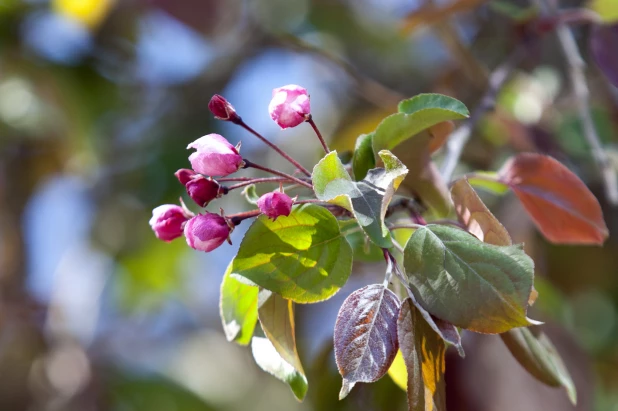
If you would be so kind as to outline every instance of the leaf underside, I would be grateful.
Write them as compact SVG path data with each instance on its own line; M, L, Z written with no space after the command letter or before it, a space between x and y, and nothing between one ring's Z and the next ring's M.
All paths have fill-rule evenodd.
M339 371L343 378L343 384L340 394L340 399L344 398L357 382L374 382L383 376L388 370L398 350L397 331L397 317L399 309L399 301L396 295L381 284L372 284L355 291L344 301L339 311L334 332L334 347L336 360Z

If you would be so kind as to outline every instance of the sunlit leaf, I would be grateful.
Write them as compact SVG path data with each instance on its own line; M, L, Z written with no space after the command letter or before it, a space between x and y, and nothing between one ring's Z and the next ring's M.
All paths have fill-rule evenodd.
M388 370L397 352L398 347L397 336L397 317L399 309L399 301L396 295L381 284L372 284L355 291L344 301L339 311L334 332L334 341L335 357L339 371L343 378L343 383L339 398L345 398L357 382L374 382L381 378Z
M407 391L407 384L408 376L406 367L401 350L398 350L394 360L388 370L388 374L391 378L395 384L405 391Z
M387 117L377 126L373 139L373 145L375 154L384 149L391 150L404 141L437 124L445 121L462 119L468 117L469 113L464 104L457 100L450 97L438 94L420 94L412 98L401 102L398 107L399 113ZM432 139L429 135L427 140Z
M307 380L297 351L295 335L295 328L294 309L293 302L285 299L277 294L263 289L260 294L259 318L262 330L277 352L284 361L295 369L294 375L297 373L303 377L300 380L305 384L299 384L298 377L294 376L292 380L295 384L289 384L298 400L302 400L307 390Z
M576 404L577 399L575 386L560 356L554 346L545 333L534 327L527 328L516 328L500 335L505 344L516 359L528 372L540 381L550 386L561 386L565 388L572 403Z
M342 206L354 214L358 222L372 241L380 247L387 248L392 247L390 233L384 223L384 219L388 205L392 197L407 173L407 168L394 156L390 152L383 150L379 154L386 167L371 169L362 181L356 182L352 180L334 151L325 156L314 168L312 177L315 192L318 199Z
M412 411L446 411L446 399L444 378L446 345L443 341L424 320L410 298L403 301L397 322L398 341L407 371L408 377L407 381L408 409Z
M282 358L272 343L265 335L261 328L258 327L251 341L251 347L253 356L258 366L263 370L269 373L289 385L296 398L302 400L306 394L308 387L307 381L305 376Z
M356 181L362 180L366 176L368 171L376 166L375 157L372 146L372 141L373 133L369 134L363 134L357 138L352 162L354 177Z
M451 193L459 220L466 226L469 231L482 241L498 246L509 246L513 244L509 234L504 227L485 205L465 178L456 182L451 189ZM534 304L538 296L538 292L533 287L529 296L528 303L530 305Z
M494 172L480 172L478 171L466 177L469 183L473 187L482 189L494 194L501 195L509 191L509 186L499 181L499 175Z
M262 287L278 293L283 297L299 303L310 303L324 300L332 296L346 283L352 269L352 249L341 233L336 219L329 211L322 207L311 204L300 205L294 207L289 217L281 216L273 221L262 215L256 219L248 230L233 261L232 272L245 277Z
M608 235L608 230L603 219L602 211L598 201L579 178L561 163L550 157L532 153L524 153L516 156L507 161L499 172L501 180L513 190L538 228L547 239L555 243L570 244L602 244Z
M527 304L533 283L534 267L532 259L525 254L521 246L499 247L484 243L465 231L456 228L440 225L428 225L416 230L405 246L404 261L405 270L409 280L410 289L421 306L434 315L456 326L483 333L500 333L512 328L533 324L526 316Z
M465 178L457 181L451 188L451 194L459 220L473 234L482 241L495 245L503 246L512 244L511 238L505 228L489 210Z
M249 345L258 318L258 289L257 287L244 284L231 275L232 264L230 263L227 268L221 285L220 308L220 314L223 326L224 332L228 341L234 341L242 345Z
M447 140L450 135L453 131L455 127L454 123L451 121L445 121L436 124L429 128L429 132L432 138L429 143L429 149L430 153L434 153L442 147Z
M447 121L466 118L468 114L467 108L459 101L450 97L437 94L421 94L411 99L402 101L399 105L400 113L394 114L384 119L375 130L373 141L374 152L384 149L393 149L397 148L394 152L409 169L409 173L401 186L413 195L418 197L439 216L446 216L451 209L450 198L447 187L430 157L432 152L442 144L426 129L434 128L434 132L440 131L440 124Z
M618 6L617 8L615 0L591 0L589 3L589 7L593 9L605 23L613 23L618 22Z
M601 71L614 86L618 88L618 54L615 52L618 48L618 22L611 25L594 26L591 33L590 46L593 58ZM614 3L613 7L616 11L618 9L617 4ZM618 17L618 10L616 16Z

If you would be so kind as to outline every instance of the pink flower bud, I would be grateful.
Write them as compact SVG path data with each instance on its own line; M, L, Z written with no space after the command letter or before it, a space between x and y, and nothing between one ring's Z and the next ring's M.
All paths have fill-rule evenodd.
M232 145L223 137L217 134L209 134L189 144L187 148L195 148L197 151L191 154L189 157L193 170L198 173L210 176L226 176L239 170L244 165L242 157L239 154L237 148Z
M206 178L196 173L185 185L188 194L200 207L204 207L211 201L219 196L219 191L220 185L214 180Z
M272 119L283 129L297 126L306 120L305 116L310 114L310 101L307 90L297 85L287 85L273 90L273 96L269 106L269 112Z
M186 185L196 173L192 170L188 169L180 169L174 174L182 185Z
M236 122L240 120L240 118L237 114L233 106L222 96L215 94L211 99L208 105L209 110L214 114L215 118L220 120Z
M289 216L294 201L287 195L281 192L275 191L263 195L258 199L257 204L261 212L274 220L280 216Z
M213 250L220 246L229 236L231 230L225 218L217 214L211 213L207 213L204 215L198 215L189 220L184 228L184 233L188 245L192 248L201 251L208 252Z
M167 204L156 207L153 211L153 215L149 222L157 238L162 240L168 242L182 235L184 226L189 217L183 208L176 205Z

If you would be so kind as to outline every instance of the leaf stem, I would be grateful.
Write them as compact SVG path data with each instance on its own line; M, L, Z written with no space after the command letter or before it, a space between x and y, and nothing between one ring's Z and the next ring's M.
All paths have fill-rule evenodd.
M297 161L290 156L290 155L286 153L276 145L268 140L260 134L250 127L241 119L235 123L239 125L254 135L267 145L274 150L292 164L299 170L307 176L311 177L311 173Z
M330 151L330 150L327 144L321 134L318 128L313 119L311 114L307 114L305 117L306 119L305 121L310 124L317 136L323 148L327 155Z
M250 167L271 173L295 182L308 188L313 190L313 186L309 183L298 178L282 172L263 166L257 164L250 161L246 159L243 159L245 163L244 169Z
M383 254L387 264L384 281L383 282L383 286L386 288L390 282L392 277L393 269L393 262L391 258L392 257L388 249L384 248L383 249Z
M235 189L244 187L253 184L265 183L282 182L288 182L290 179L283 177L265 177L263 178L251 178L228 187L227 188L228 191Z

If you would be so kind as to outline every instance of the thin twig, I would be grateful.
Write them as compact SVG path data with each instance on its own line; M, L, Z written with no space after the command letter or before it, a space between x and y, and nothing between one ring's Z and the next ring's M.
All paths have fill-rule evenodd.
M331 152L327 144L321 134L318 128L313 119L311 114L306 115L306 122L310 124L317 136L324 150L327 154Z
M400 224L392 225L388 227L389 230L406 229L419 229L424 227L424 225L422 224L408 223L410 224Z
M489 85L480 103L472 113L469 119L457 129L451 133L447 140L445 157L441 167L441 174L445 181L450 181L456 166L458 163L464 147L470 137L472 132L486 112L492 110L495 106L495 102L497 95L508 78L522 59L525 53L525 46L518 46L505 61L492 71L489 77Z
M257 164L250 161L246 159L243 159L245 163L245 168L251 167L257 169L271 173L285 178L291 181L293 181L310 189L313 190L313 186L311 184L297 178L288 174L263 166Z
M601 173L608 201L613 205L618 204L618 180L609 158L601 143L592 118L589 98L590 94L585 77L585 63L582 57L572 32L563 21L557 21L556 32L560 46L568 64L570 81L578 112L583 128L584 135L591 149L591 154ZM558 13L557 6L548 0L533 0L547 14L554 15Z
M280 177L266 177L262 178L255 178L249 179L227 187L227 191L243 187L254 184L265 183L288 182L289 180L288 178Z
M311 176L311 173L297 161L288 154L260 134L241 120L235 124L239 125L257 137L263 142L278 153L296 167L303 173L308 176Z

